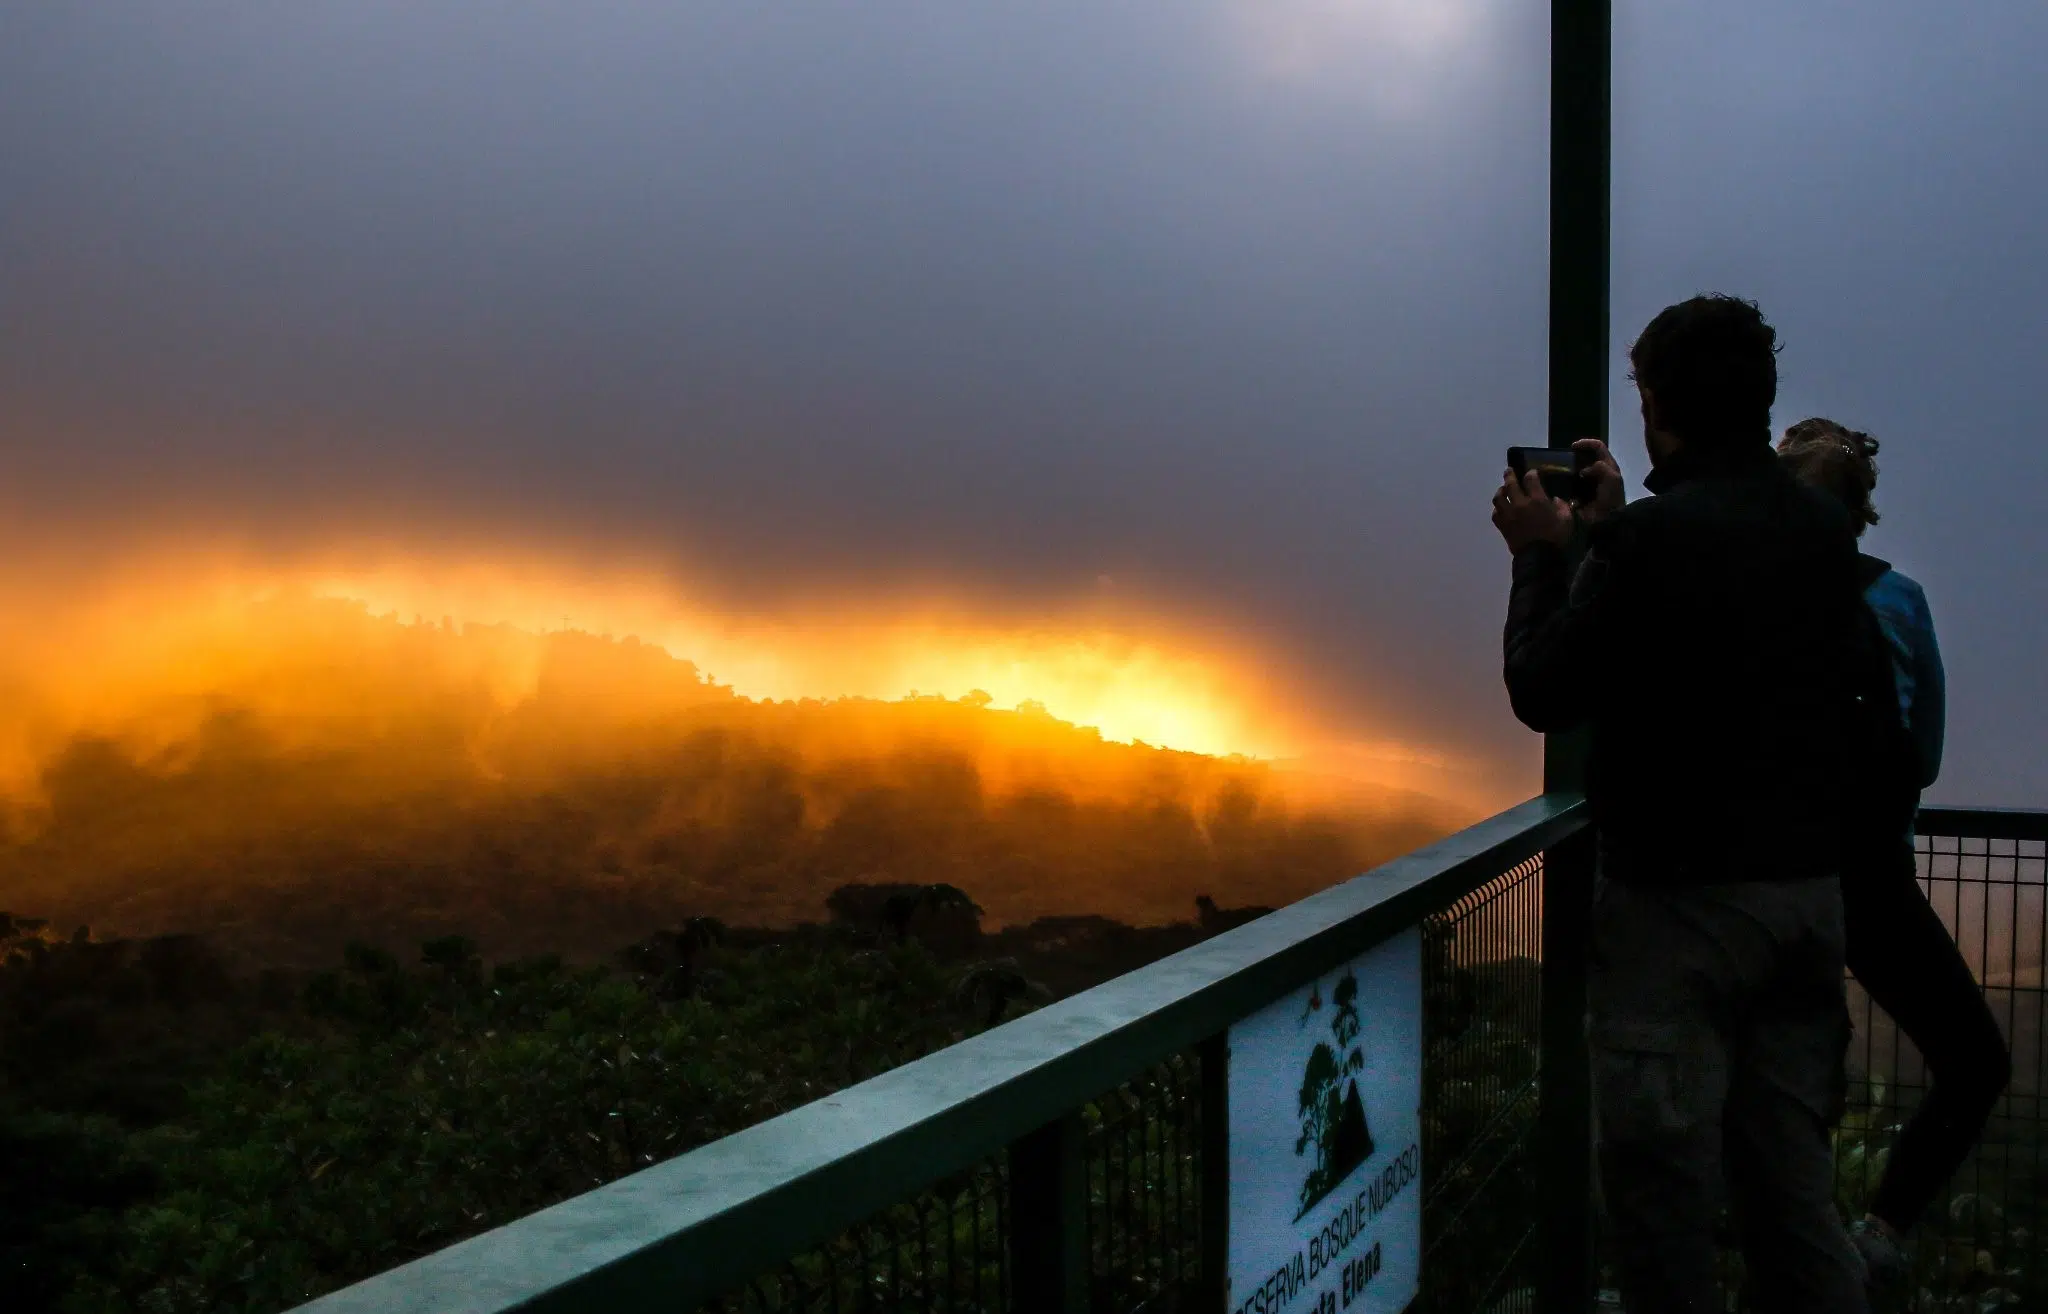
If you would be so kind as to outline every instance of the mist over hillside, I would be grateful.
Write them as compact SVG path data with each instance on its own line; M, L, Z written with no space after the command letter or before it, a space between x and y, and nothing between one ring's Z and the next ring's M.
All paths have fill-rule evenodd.
M1295 776L1263 763L1112 742L1033 707L996 709L985 697L752 701L708 679L691 662L632 639L398 620L343 601L285 597L250 606L231 629L153 656L180 677L120 696L41 743L31 781L0 804L0 906L119 936L196 930L256 964L325 965L349 939L397 945L461 931L492 955L555 951L592 957L692 915L765 926L823 919L830 891L853 882L949 883L971 893L992 926L1061 913L1094 913L1138 924L1190 919L1197 893L1235 904L1287 902L1445 832L1464 818L1422 796ZM34 710L21 711L17 738L34 734Z

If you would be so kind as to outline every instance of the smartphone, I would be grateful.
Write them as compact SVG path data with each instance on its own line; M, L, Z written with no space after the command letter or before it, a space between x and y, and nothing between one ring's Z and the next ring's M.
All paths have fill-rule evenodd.
M1581 500L1590 492L1585 473L1590 464L1590 454L1571 448L1560 449L1529 447L1509 447L1507 454L1507 466L1519 480L1530 470L1537 470L1543 488L1550 496L1570 501Z

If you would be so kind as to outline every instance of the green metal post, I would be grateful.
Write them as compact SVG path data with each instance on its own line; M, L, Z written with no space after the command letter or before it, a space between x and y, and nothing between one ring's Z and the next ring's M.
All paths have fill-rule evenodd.
M1549 372L1548 432L1551 446L1563 446L1581 438L1608 436L1612 0L1552 0L1551 89ZM1541 1061L1539 1167L1547 1205L1542 1218L1538 1306L1542 1314L1587 1314L1595 1295L1592 1093L1585 1027L1587 973L1594 866L1594 837L1586 830L1546 852L1543 889ZM1583 731L1546 738L1543 783L1546 793L1576 792L1583 787L1586 740Z
M1608 437L1611 88L1611 0L1552 0L1548 386L1548 441L1557 448L1587 437ZM1544 792L1576 792L1582 785L1585 736L1576 733L1550 736L1545 745Z
M1051 1314L1086 1314L1089 1303L1089 1257L1087 1252L1085 1211L1087 1200L1085 1149L1086 1129L1077 1110L1018 1139L1008 1150L1009 1185L1010 1255L1014 1308Z
M1595 1294L1594 1221L1594 1161L1591 1074L1585 1027L1586 971L1594 864L1594 836L1588 828L1545 852L1543 877L1542 976L1537 1168L1545 1203L1539 1222L1541 1266L1537 1275L1539 1314L1587 1314Z

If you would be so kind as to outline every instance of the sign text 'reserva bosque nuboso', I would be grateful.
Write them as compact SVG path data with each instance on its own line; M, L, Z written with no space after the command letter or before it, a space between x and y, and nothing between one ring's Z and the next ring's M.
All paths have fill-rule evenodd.
M1382 1210L1414 1182L1420 1164L1419 1146L1412 1144L1374 1176L1310 1238L1307 1246L1298 1250L1235 1307L1232 1314L1280 1314L1322 1274L1340 1262ZM1336 1293L1323 1293L1316 1307L1302 1306L1303 1314L1324 1314L1328 1310L1348 1306L1378 1270L1378 1242L1367 1251L1351 1260L1345 1271L1340 1305L1330 1303L1337 1298Z

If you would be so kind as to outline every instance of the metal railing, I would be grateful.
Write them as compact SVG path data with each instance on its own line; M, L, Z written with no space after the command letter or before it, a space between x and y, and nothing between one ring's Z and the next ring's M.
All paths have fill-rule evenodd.
M1916 1228L1908 1307L1916 1311L2048 1310L2048 1027L2044 1027L2044 957L2048 957L2048 813L1930 808L1920 814L1916 846L1921 886L1969 964L2011 1049L2012 1079L1972 1155ZM1851 1004L1857 1039L1850 1058L1851 1108L1837 1145L1838 1191L1845 1209L1859 1213L1874 1188L1901 1125L1930 1088L1925 1064L1913 1046L1852 982Z
M1536 1185L1548 1162L1584 1174L1588 1152L1578 1050L1558 1060L1557 1044L1577 1044L1581 980L1543 961L1570 909L1583 906L1591 864L1581 800L1549 795L1161 961L746 1130L302 1306L306 1314L549 1311L1124 1311L1222 1308L1222 1120L1220 1040L1230 1025L1307 981L1415 925L1424 927L1424 1309L1534 1310L1540 1293L1590 1272L1557 1257L1590 1254L1588 1219Z

